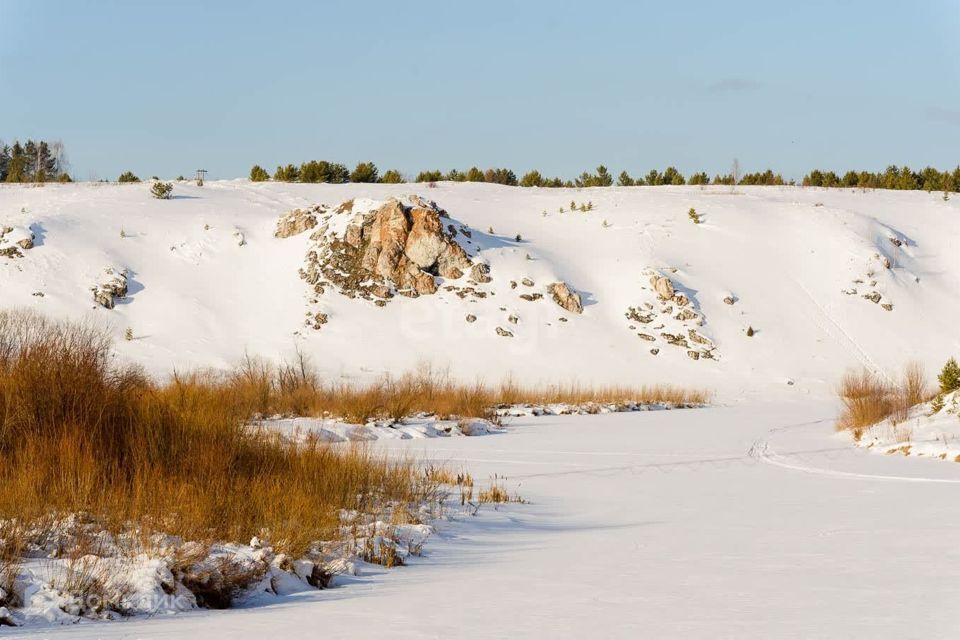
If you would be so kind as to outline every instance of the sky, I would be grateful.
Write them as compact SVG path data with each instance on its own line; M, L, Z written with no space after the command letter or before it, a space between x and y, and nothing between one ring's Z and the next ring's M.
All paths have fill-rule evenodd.
M278 164L322 158L351 166L366 160L413 175L420 170L500 166L569 178L600 164L637 175L673 164L683 172L727 173L735 156L745 171L772 169L797 179L812 168L881 170L889 164L951 168L960 163L960 0L900 1L604 1L582 2L334 1L117 1L0 0L0 139L62 139L76 179L114 179L126 169L143 176L174 177L204 167L214 179L246 176L255 162L272 171Z

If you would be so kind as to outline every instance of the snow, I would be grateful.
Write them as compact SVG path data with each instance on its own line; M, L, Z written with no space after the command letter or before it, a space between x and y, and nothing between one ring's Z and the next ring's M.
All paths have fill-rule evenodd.
M857 444L834 431L836 382L846 367L865 366L894 379L906 361L919 360L931 374L960 349L960 202L925 193L793 188L696 188L522 189L479 184L397 185L295 185L236 181L176 184L172 201L151 200L146 185L49 185L41 189L0 185L0 225L31 230L36 245L17 258L0 258L0 307L32 307L55 317L89 318L112 329L119 359L141 362L158 375L199 367L233 367L247 353L278 359L303 351L326 378L363 379L413 370L424 362L467 382L569 383L680 384L714 390L715 406L677 411L579 412L571 407L512 407L501 410L504 428L416 416L397 424L348 425L331 419L273 418L261 423L291 436L370 441L364 445L498 481L526 503L483 507L434 522L429 542L401 569L346 565L330 590L302 589L304 565L278 577L278 595L259 593L228 611L172 610L151 618L6 630L5 635L84 638L263 638L316 633L331 637L469 637L896 638L955 637L960 631L953 607L960 594L960 556L954 540L960 517L954 507L960 465L950 462L960 449L952 396L938 415L921 406L901 425L879 424ZM474 232L468 253L491 265L491 297L461 299L451 294L393 299L383 308L327 292L316 304L299 276L310 233L281 240L272 237L278 217L292 209L356 199L357 211L409 193L432 199ZM716 344L718 359L692 361L681 348L641 339L624 313L656 302L648 282L651 271L668 276L705 320L696 330ZM584 298L583 315L565 312L548 299L528 303L517 296L563 279ZM128 295L112 311L95 306L89 288L101 283L106 267L127 275ZM58 595L36 592L37 617L66 615ZM159 568L143 563L138 592L151 594ZM330 321L318 331L303 326L307 310L328 312ZM593 202L591 213L557 213L572 200ZM427 530L410 530L410 543L420 545ZM913 455L879 455L908 444ZM692 206L704 217L698 226L686 219ZM498 337L495 326L509 327L514 338Z
M112 328L120 357L141 363L160 376L199 367L232 368L248 353L272 359L293 358L298 347L327 378L361 379L412 370L425 362L464 381L498 382L508 375L525 383L674 383L709 387L721 402L779 398L787 400L830 394L841 369L862 364L893 375L909 356L934 369L960 345L953 318L960 317L960 202L921 192L831 190L790 187L745 187L735 196L723 187L568 189L522 189L483 184L325 185L235 182L176 183L172 201L152 199L147 185L77 184L29 188L0 185L0 225L33 230L36 246L19 258L0 258L2 307L28 306L58 317L91 318ZM311 306L312 293L299 276L311 233L284 239L272 237L278 218L289 210L323 204L333 208L354 197L356 211L371 208L388 197L414 194L436 201L456 222L474 230L467 252L491 266L490 295L484 300L443 291L416 299L396 298L383 308L328 292ZM653 300L648 272L667 274L706 320L697 330L716 344L718 359L691 361L683 349L638 337L643 328L624 317L628 309ZM129 295L112 310L95 308L89 289L101 280L105 266L128 275ZM584 298L583 315L570 314L553 304L545 287L563 279ZM327 312L330 321L317 331L304 325L310 310ZM572 201L593 201L593 211L557 213ZM525 291L546 293L543 300L529 302L518 298ZM696 226L685 215L693 205L705 220ZM513 339L495 335L498 325L510 329ZM861 297L877 291L878 304ZM122 340L129 326L136 339ZM345 224L350 214L332 216ZM723 303L731 291L736 304Z
M960 561L954 540L960 517L953 506L960 465L873 454L835 439L833 432L834 402L805 402L796 404L772 403L695 410L517 418L503 437L384 440L376 443L398 453L466 465L477 479L503 473L505 486L527 500L440 523L423 554L403 568L338 578L338 589L299 592L271 605L42 629L45 638L284 637L313 630L327 637L459 637L578 638L583 636L701 638L901 638L954 637L960 630L952 605L960 595Z

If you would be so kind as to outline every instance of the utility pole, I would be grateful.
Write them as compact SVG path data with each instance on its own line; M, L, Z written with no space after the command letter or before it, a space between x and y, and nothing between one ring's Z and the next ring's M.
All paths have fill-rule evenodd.
M202 169L197 169L196 172L196 180L197 186L203 186L205 176L208 170Z

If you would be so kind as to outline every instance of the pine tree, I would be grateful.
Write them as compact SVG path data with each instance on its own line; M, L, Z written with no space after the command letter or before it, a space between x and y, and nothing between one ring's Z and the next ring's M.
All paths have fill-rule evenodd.
M118 183L135 183L140 182L140 178L138 177L130 171L126 171L120 175L117 180Z
M544 179L539 171L534 170L524 174L519 183L521 187L540 187L544 186Z
M635 186L636 182L624 169L619 176L617 182L618 186Z
M275 172L273 179L280 182L297 182L300 178L300 170L295 166L291 164L284 166L278 166Z
M376 166L373 162L359 162L349 177L349 181L356 183L375 183L379 182L379 172Z
M268 181L270 177L267 171L259 165L255 165L251 168L250 175L250 180L253 182L259 182Z
M951 357L946 363L938 377L941 393L946 394L960 389L960 367L955 358Z
M399 171L394 169L391 169L386 171L383 175L380 180L382 183L393 184L399 184L404 182L403 178Z

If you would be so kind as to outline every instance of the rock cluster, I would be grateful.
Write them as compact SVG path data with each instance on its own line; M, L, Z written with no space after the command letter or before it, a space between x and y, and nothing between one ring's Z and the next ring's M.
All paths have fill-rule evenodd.
M94 302L107 309L114 309L116 299L125 298L128 293L128 289L127 276L123 271L112 268L106 268L104 272L102 279L96 286L92 288Z
M0 257L15 258L23 257L22 251L31 250L34 246L35 235L27 228L6 226L0 225Z
M638 337L647 342L662 342L685 350L692 360L717 360L716 348L712 341L693 327L701 327L705 322L694 301L686 294L678 291L675 283L670 277L656 271L647 271L650 287L641 286L641 289L647 291L648 299L635 306L628 307L625 314L630 330L637 332ZM725 301L728 305L736 301L731 293ZM658 347L650 349L651 354L656 355L661 351ZM644 330L638 330L642 325Z

